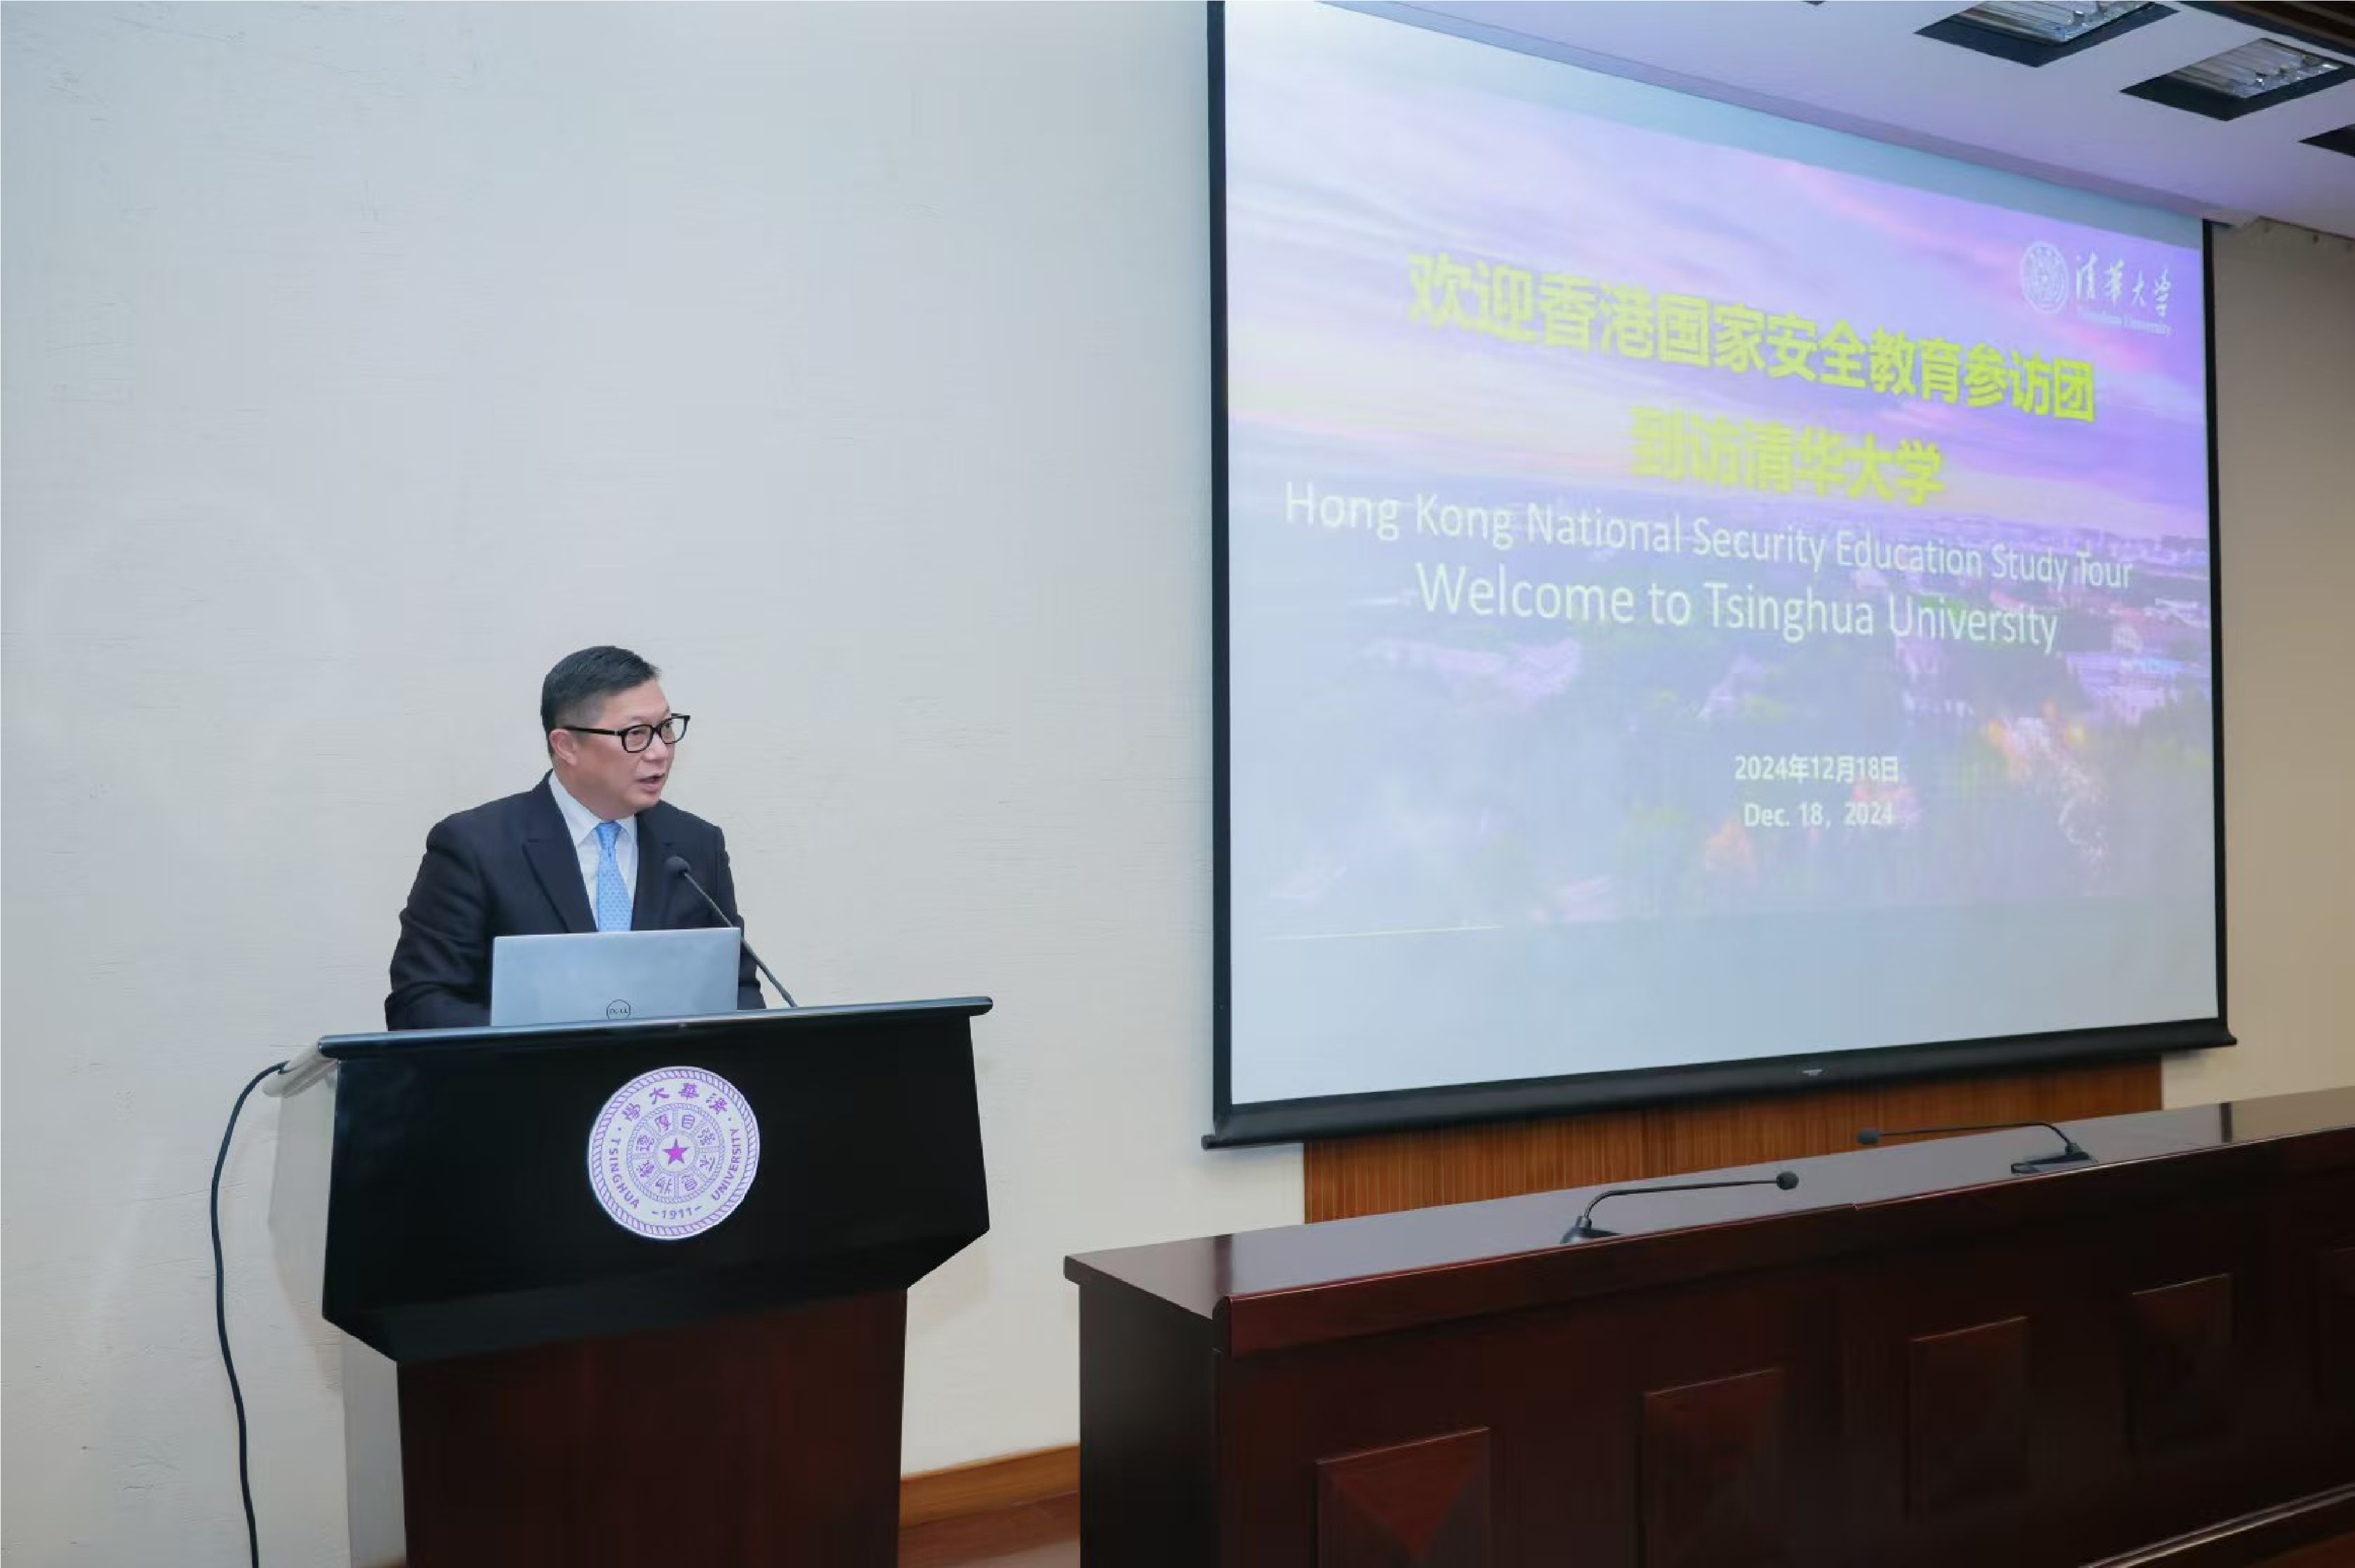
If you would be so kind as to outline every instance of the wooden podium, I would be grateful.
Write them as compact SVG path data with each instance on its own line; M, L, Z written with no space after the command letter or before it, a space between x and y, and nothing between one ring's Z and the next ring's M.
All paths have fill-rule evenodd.
M1081 1293L1082 1561L1092 1568L1514 1568L1548 1563L1619 1568L2073 1568L2232 1520L2231 1527L2129 1561L2171 1568L2241 1563L2355 1529L2355 1092L2069 1122L2096 1162L2019 1177L2011 1164L2061 1149L2051 1130L2023 1129L1791 1161L1800 1186L1614 1197L1593 1218L1615 1237L1562 1242L1593 1188L1087 1255L1066 1262ZM1773 1175L1773 1166L1690 1174L1693 1181Z
M805 1563L888 1568L896 1558L905 1289L988 1229L969 1022L991 1003L965 999L585 1026L431 1032L329 1038L321 1050L336 1063L323 1297L326 1319L399 1364L400 1448L408 1561L415 1568L485 1565Z

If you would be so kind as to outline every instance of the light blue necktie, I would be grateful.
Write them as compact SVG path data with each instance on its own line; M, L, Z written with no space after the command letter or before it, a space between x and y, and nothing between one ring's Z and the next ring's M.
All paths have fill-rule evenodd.
M614 853L620 828L616 822L600 822L595 829L600 847L597 873L596 927L600 932L630 930L633 905Z

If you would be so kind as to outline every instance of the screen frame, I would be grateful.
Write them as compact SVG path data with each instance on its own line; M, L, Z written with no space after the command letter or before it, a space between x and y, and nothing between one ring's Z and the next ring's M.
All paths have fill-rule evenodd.
M1232 1097L1232 923L1228 326L1224 0L1206 5L1210 278L1213 1053L1211 1130L1201 1138L1204 1148L1233 1147L1698 1100L2137 1059L2237 1044L2227 1025L2224 703L2212 221L2201 224L2201 257L2209 539L2217 1013L2213 1018L1877 1047L1236 1104Z

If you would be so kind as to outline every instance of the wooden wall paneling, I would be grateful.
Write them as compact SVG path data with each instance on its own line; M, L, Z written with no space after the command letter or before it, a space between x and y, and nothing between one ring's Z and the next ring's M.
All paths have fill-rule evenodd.
M1880 1110L1872 1090L1837 1088L1784 1096L1654 1107L1646 1112L1646 1178L1854 1150L1857 1130L1875 1125Z
M1833 1153L1853 1149L1858 1129L2029 1119L2058 1120L2158 1109L2161 1104L2159 1067L2155 1060L1808 1092L1311 1141L1305 1147L1305 1217L1318 1221L1586 1185L1668 1177L1689 1171Z
M1649 1170L1643 1111L1632 1109L1571 1118L1444 1128L1310 1142L1305 1148L1306 1216L1311 1222L1635 1179Z
M2162 1104L2160 1067L2157 1058L2139 1061L1887 1085L1876 1090L1881 1120L1877 1124L1887 1128L1945 1123L1977 1123L2030 1118L2054 1120L2099 1117L2159 1109Z

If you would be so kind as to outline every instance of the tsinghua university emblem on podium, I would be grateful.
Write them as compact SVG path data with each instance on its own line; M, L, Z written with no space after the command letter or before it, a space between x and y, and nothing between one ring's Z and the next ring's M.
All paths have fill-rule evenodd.
M730 1082L704 1069L678 1065L636 1077L608 1099L593 1125L587 1152L591 1186L604 1211L616 1224L650 1239L667 1241L691 1238L719 1224L735 1210L755 1179L760 1153L758 1125L751 1109Z

